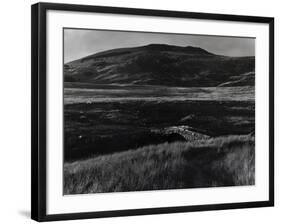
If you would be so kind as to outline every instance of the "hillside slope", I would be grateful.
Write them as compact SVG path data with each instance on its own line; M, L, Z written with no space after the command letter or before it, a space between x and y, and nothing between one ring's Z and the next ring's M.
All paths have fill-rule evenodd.
M200 187L230 186L237 185L253 185L255 182L255 162L254 137L249 134L244 136L231 136L215 138L201 141L167 143L159 145L153 145L134 150L102 156L82 161L64 164L64 194L75 194L105 192L115 192L130 191L149 190L172 189Z
M232 79L237 80L243 80L240 82L234 82L233 86L242 85L254 85L254 76L247 76L248 72L254 74L255 66L255 57L231 57L216 55L209 52L201 48L188 46L184 47L160 44L151 44L145 46L130 48L113 49L88 56L68 63L64 65L64 76L66 82L83 82L99 84L124 84L129 85L133 84L144 85L155 85L176 86L195 87L193 86L210 87L221 85L232 86Z

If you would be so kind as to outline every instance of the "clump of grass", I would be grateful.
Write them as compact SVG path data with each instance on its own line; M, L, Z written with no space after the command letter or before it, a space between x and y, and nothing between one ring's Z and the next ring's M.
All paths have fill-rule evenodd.
M87 160L64 164L64 194L76 194L87 193L110 192L150 190L171 189L205 187L219 186L252 185L255 183L255 163L254 136L228 136L203 140L199 140L187 143L187 142L166 143L158 145L152 145L143 147L136 150L131 150L124 152L101 156Z

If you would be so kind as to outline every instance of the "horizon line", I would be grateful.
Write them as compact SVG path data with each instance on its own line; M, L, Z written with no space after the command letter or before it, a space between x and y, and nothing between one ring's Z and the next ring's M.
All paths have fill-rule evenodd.
M235 56L231 56L216 54L209 51L201 47L189 45L183 46L179 45L175 45L162 43L148 43L150 44L142 45L138 45L130 47L124 47L112 48L104 50L89 54L85 54L87 55L74 59L72 59L70 60L65 62L63 58L63 64L71 63L72 62L86 58L90 56L108 51L114 50L127 49L134 48L138 48L145 47L151 45L163 45L177 47L185 48L190 47L194 48L201 49L209 53L217 56L232 57L236 58L241 57L255 57L255 55L251 55ZM63 46L63 56L64 58L64 44ZM128 31L123 31L126 32ZM191 34L186 34L189 35ZM133 32L132 30L131 32ZM214 34L213 36L215 36Z

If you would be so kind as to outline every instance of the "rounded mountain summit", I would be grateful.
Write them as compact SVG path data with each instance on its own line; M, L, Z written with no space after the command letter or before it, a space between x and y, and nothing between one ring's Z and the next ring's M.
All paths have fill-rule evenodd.
M239 57L232 57L214 54L202 48L190 46L186 47L162 44L151 44L143 46L130 48L121 48L109 50L90 55L68 63L64 64L64 82L77 82L97 84L111 84L134 85L156 85L186 87L203 87L226 86L253 86L255 82L255 56Z

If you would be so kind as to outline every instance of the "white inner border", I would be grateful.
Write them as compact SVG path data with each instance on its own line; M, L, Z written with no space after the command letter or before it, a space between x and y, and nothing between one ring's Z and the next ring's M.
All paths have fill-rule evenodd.
M260 201L268 200L269 184L269 126L268 122L269 118L268 110L269 106L269 28L268 24L249 23L191 19L139 16L118 15L110 14L57 11L48 10L47 15L47 187L47 214L86 212L112 210L178 206L225 203ZM256 37L256 43L256 186L208 188L138 192L111 193L63 196L63 176L62 172L63 166L63 85L63 51L63 27L118 30L177 33L236 36Z

